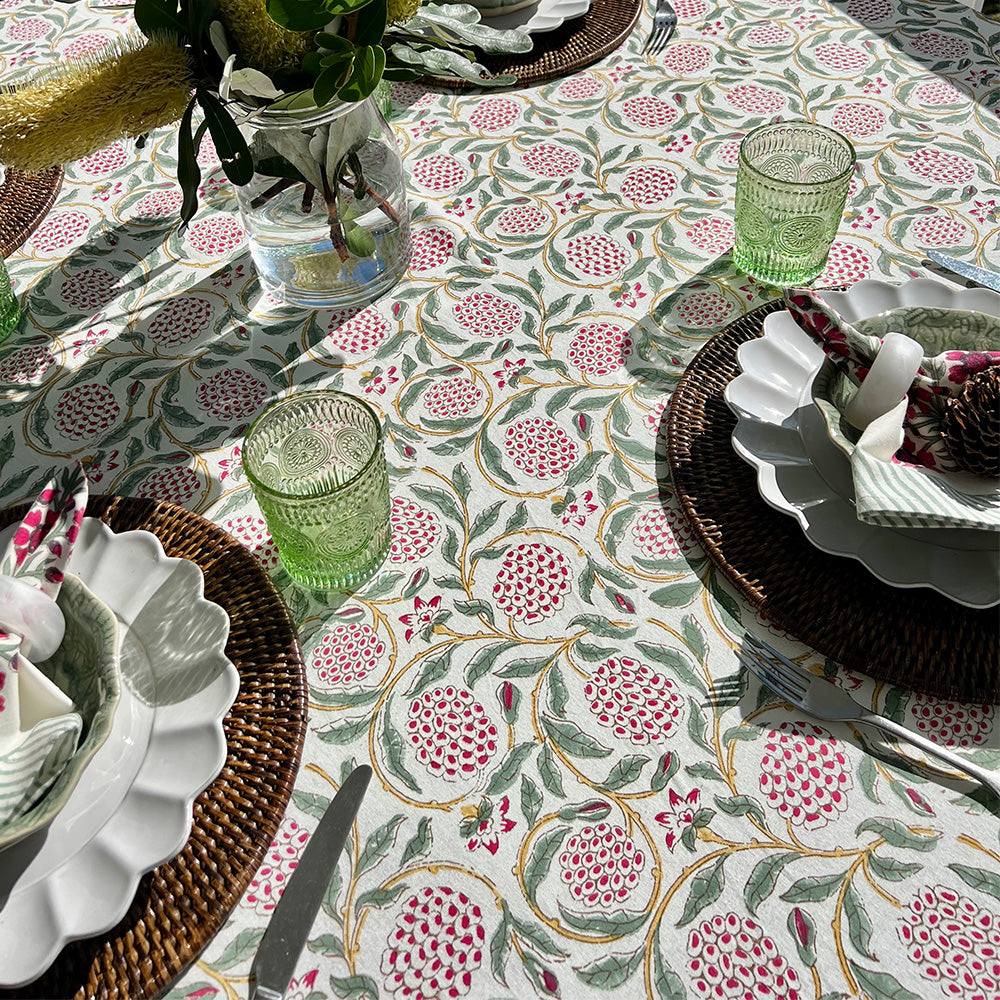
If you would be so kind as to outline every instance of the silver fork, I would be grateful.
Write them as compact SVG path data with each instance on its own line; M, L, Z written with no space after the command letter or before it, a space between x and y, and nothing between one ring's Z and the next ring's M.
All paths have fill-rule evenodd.
M676 28L678 18L669 0L657 0L652 29L643 51L644 53L654 56L660 53L672 36Z
M789 702L815 717L827 721L854 721L873 726L908 742L969 775L1000 797L1000 778L992 772L907 729L890 719L867 710L837 686L812 674L780 653L761 639L748 633L745 639L745 648L736 652L740 662L763 683Z

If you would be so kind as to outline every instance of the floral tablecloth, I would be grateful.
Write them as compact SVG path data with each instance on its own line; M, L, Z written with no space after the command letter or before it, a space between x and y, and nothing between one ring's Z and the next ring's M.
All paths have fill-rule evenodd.
M860 155L845 216L822 283L911 276L929 246L986 263L1000 261L1000 27L956 3L892 1L675 0L680 29L655 60L641 55L650 12L622 48L591 68L525 92L452 94L411 84L393 86L393 119L409 176L415 247L408 279L363 311L301 313L261 296L229 186L208 139L202 144L203 207L185 234L176 225L175 134L165 129L139 151L121 142L69 166L58 204L8 265L28 320L0 350L0 501L30 500L54 467L84 457L96 491L172 499L221 524L254 552L284 590L307 654L311 720L296 791L271 853L226 925L168 997L245 997L250 959L270 913L321 811L352 762L370 761L377 775L291 986L294 1000L573 997L741 997L1000 998L1000 846L996 803L959 777L930 780L844 726L820 726L791 711L740 672L733 650L753 616L733 598L709 596L710 569L677 508L665 466L664 408L687 359L719 327L774 294L731 268L733 193L739 137L764 120L806 116L848 134ZM384 414L392 481L392 550L382 570L361 593L324 605L295 588L284 574L241 470L239 441L252 418L277 394L322 384L366 397ZM5 82L43 61L84 59L131 29L129 8L0 0L0 64ZM995 706L947 704L840 671L837 682L890 716L991 766L1000 760Z

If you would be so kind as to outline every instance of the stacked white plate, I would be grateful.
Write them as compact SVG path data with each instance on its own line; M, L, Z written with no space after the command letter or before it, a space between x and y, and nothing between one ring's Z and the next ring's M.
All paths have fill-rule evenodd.
M1000 536L994 532L947 528L901 529L866 524L856 517L849 459L831 442L825 423L811 397L811 382L825 359L822 349L798 326L787 311L767 315L761 338L742 345L737 353L742 373L729 383L724 396L737 417L732 447L756 469L760 494L773 507L795 518L812 544L826 552L857 559L884 583L900 587L929 587L963 605L982 609L1000 603ZM928 306L972 310L1000 317L1000 294L984 289L966 289L922 277L899 285L864 279L843 293L838 305L850 318L870 317L901 306Z
M507 30L521 28L530 33L539 33L553 30L561 26L566 20L583 15L589 10L592 0L508 0L473 0L483 17L483 23L490 27Z
M122 695L110 735L89 763L65 806L45 829L0 852L0 988L26 985L45 971L68 941L102 933L115 925L127 911L142 875L179 853L190 835L194 799L219 775L228 754L222 720L236 698L240 675L224 654L230 623L225 610L204 598L202 571L191 561L167 557L157 537L143 530L115 534L99 520L86 518L68 567L117 614L121 639ZM0 533L0 551L14 531L13 525Z

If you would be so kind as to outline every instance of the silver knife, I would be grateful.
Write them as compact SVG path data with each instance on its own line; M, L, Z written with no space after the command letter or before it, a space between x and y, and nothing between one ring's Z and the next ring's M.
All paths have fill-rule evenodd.
M249 977L249 1000L282 1000L290 982L300 955L371 778L372 768L361 764L351 772L329 805L306 846L296 868L272 914L253 961Z
M936 265L962 277L968 279L965 286L970 287L977 285L1000 292L1000 274L975 265L961 259L943 254L935 250L927 250L927 257Z

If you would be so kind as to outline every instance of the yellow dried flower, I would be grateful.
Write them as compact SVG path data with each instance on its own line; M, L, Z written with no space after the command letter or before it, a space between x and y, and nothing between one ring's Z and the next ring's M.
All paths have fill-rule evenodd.
M238 52L244 64L268 74L281 69L299 67L303 54L315 48L312 32L302 33L291 31L275 23L266 12L265 0L220 0L221 19L236 43Z
M387 6L388 10L387 20L389 24L394 24L398 25L403 24L411 19L417 12L421 4L421 0L388 0Z
M180 119L188 103L193 82L186 53L176 42L166 38L146 39L132 35L94 56L51 71L15 91L0 94L0 162L28 172L36 172L86 156L119 138L138 136Z

